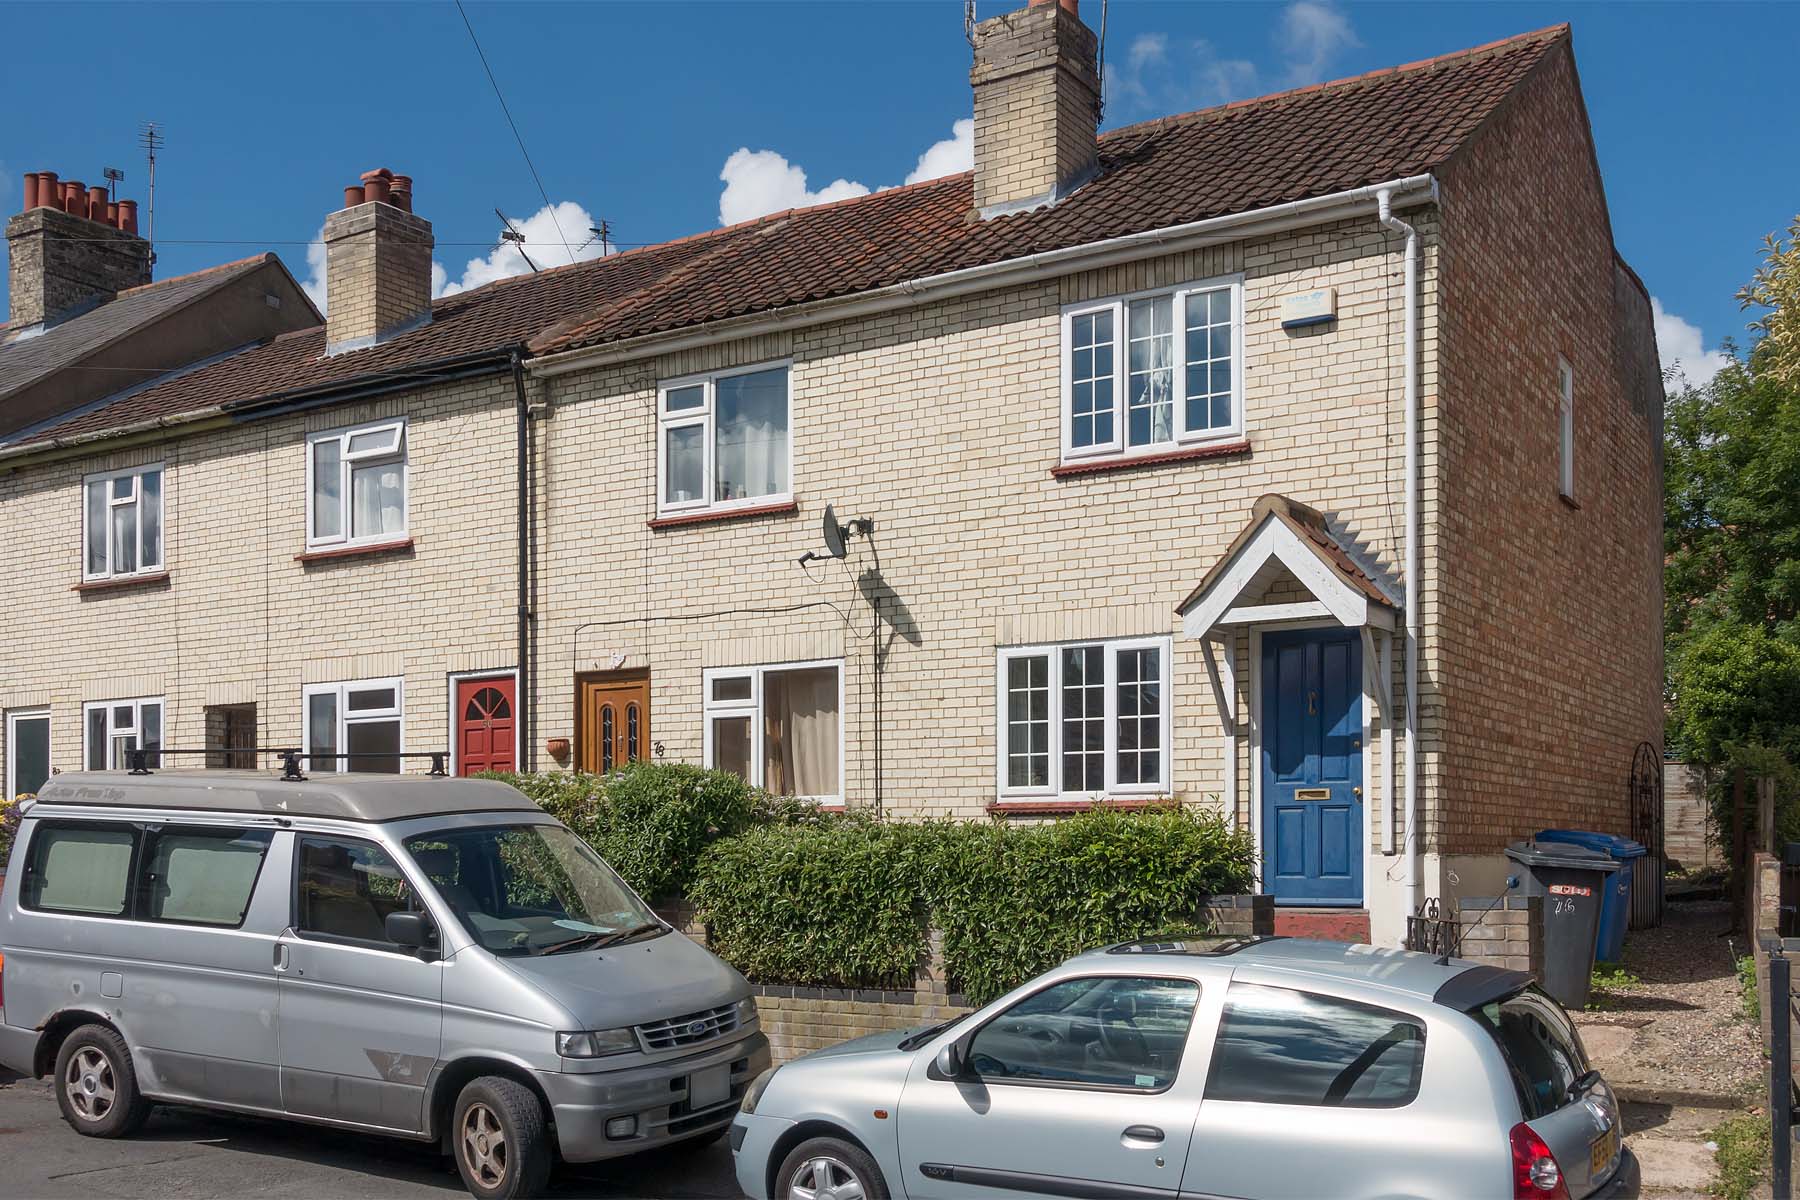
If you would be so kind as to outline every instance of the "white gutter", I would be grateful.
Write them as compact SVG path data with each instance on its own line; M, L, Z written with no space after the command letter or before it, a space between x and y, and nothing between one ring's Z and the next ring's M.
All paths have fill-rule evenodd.
M1392 215L1392 196L1386 188L1378 192L1378 219L1385 228L1405 236L1403 297L1404 504L1405 651L1404 656L1405 736L1402 843L1405 916L1418 911L1420 884L1420 849L1418 836L1417 757L1418 720L1417 686L1420 590L1417 499L1418 485L1417 311L1418 303L1417 267L1419 250L1417 229Z
M1435 180L1426 173L1340 192L917 278L847 296L795 304L768 312L715 321L690 329L651 334L546 355L526 361L526 372L538 377L553 377L582 369L716 344L723 341L870 315L1144 258L1361 215L1371 202L1393 206L1435 201Z

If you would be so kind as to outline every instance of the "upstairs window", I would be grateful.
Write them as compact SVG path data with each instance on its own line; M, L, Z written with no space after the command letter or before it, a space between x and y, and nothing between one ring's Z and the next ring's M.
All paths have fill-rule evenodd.
M162 465L158 464L87 476L84 482L84 580L101 580L159 573L164 570L162 527Z
M325 548L380 543L405 539L407 532L407 479L406 422L397 420L308 436L308 548Z
M89 770L125 770L129 765L127 752L140 749L151 751L160 750L163 737L164 700L160 697L87 703L84 707L85 745L84 760ZM144 765L153 769L159 765L159 755L150 754Z
M1242 435L1241 281L1226 280L1070 306L1063 315L1063 454L1065 459L1151 454Z
M1559 476L1559 489L1562 496L1571 500L1575 499L1575 437L1573 403L1573 369L1566 361L1559 358L1558 363Z
M1003 649L998 660L998 779L1001 798L1081 799L1104 794L1167 794L1169 790L1169 639L1152 639Z
M790 498L790 368L783 364L719 372L667 382L659 388L658 512L667 515L780 502Z

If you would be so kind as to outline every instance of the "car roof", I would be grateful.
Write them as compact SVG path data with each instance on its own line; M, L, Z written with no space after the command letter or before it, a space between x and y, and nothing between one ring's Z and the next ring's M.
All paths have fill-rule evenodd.
M494 781L416 774L315 773L303 781L289 781L272 772L196 769L134 774L121 771L80 771L56 775L37 793L38 804L65 807L128 808L320 818L375 823L408 820L426 816L478 812L511 811L542 812L540 808L513 787Z
M1136 955L1215 959L1228 958L1231 966L1266 968L1327 981L1375 986L1466 1010L1521 989L1531 981L1529 975L1456 958L1445 958L1421 952L1313 939L1267 936L1243 937L1148 939L1120 944L1088 953L1109 956Z

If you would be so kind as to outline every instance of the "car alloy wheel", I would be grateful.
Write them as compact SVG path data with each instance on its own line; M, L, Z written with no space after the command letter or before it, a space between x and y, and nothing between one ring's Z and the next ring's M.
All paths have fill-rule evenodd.
M80 1119L91 1122L101 1121L112 1111L116 1096L117 1083L112 1063L99 1049L89 1046L81 1049L70 1059L64 1078L64 1088L72 1109Z
M464 1162L470 1176L487 1189L498 1189L505 1181L508 1168L508 1149L505 1134L494 1111L483 1103L477 1102L469 1105L463 1116L460 1143Z
M862 1182L848 1165L838 1159L827 1156L818 1156L807 1160L795 1171L789 1181L787 1200L863 1200L866 1193Z

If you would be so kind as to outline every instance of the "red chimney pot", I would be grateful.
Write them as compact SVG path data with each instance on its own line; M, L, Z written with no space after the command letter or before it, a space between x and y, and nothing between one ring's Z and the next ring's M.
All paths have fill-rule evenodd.
M103 186L93 186L88 191L88 199L87 216L92 220L104 223L109 190Z
M117 203L109 201L106 205L105 219L105 223L110 226L115 228L119 228L119 211Z
M360 185L346 186L344 190L344 208L354 207L363 203L364 191Z
M38 197L38 205L47 207L60 208L60 191L56 172L39 172Z
M1080 0L1029 0L1029 7L1043 7L1058 3L1071 16L1079 18L1078 5Z
M369 173L364 176L363 191L363 198L365 202L388 202L390 197L390 183L388 178L383 177L385 173Z
M23 205L22 211L28 211L32 208L38 206L38 174L34 172L27 172L24 176Z
M63 210L73 215L85 215L86 203L86 187L80 180L63 182Z
M122 200L118 202L119 214L119 226L123 231L135 235L137 231L137 202L133 200Z

